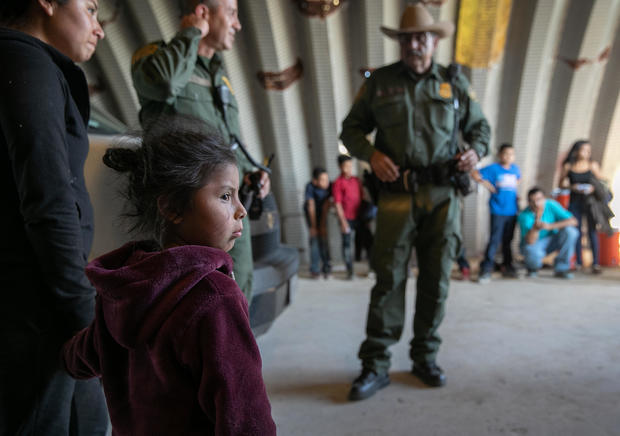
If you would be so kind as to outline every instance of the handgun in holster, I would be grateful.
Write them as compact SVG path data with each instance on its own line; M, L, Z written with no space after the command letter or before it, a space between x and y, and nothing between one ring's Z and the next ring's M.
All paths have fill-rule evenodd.
M459 102L455 83L456 79L460 73L460 65L456 63L451 63L447 69L447 73L452 89L452 94L454 113L454 124L450 147L451 154L454 158L459 153L465 151L461 149L458 140L459 116L458 112L459 106ZM464 172L457 169L457 160L453 159L450 163L450 175L451 183L460 194L465 196L474 191L471 185L471 180L468 172Z

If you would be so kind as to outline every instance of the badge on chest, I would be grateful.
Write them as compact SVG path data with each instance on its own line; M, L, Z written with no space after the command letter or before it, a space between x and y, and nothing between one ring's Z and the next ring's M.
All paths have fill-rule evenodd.
M439 94L441 98L447 99L452 98L452 88L450 83L448 82L444 82L440 84L439 89Z

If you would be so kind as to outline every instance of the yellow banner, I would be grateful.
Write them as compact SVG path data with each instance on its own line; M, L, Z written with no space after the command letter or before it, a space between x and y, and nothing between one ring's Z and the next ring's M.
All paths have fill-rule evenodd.
M461 0L459 14L457 31L455 61L460 64L473 68L487 68L497 61L504 50L511 9L512 0Z

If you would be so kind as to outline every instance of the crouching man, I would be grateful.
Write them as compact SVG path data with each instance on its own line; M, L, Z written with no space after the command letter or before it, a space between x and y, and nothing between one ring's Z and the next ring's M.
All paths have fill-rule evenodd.
M570 261L574 253L576 241L579 233L576 227L577 221L573 215L554 200L546 198L542 188L534 187L528 191L528 207L519 214L518 221L521 232L521 249L528 272L528 277L535 277L542 264L543 258L554 251L558 252L554 262L554 275L559 278L570 279L574 276L570 272Z

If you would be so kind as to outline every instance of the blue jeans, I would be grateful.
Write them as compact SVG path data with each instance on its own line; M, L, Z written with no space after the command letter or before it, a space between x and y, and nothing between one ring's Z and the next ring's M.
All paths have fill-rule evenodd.
M557 255L554 262L554 268L556 272L564 272L570 270L570 260L574 253L575 245L579 235L577 228L572 226L560 229L557 233L547 236L539 240L532 244L527 244L523 241L521 245L521 249L526 267L530 270L537 270L541 268L543 258L551 252L558 251Z
M309 244L310 246L310 272L313 274L319 274L319 272L323 272L325 274L329 274L331 271L331 262L328 243L327 239L319 234L316 236L310 236ZM305 212L305 217L307 225L310 229L310 218L307 212ZM321 216L317 214L316 219L317 223L321 222ZM319 263L322 262L321 271L319 269Z
M310 237L310 245L311 265L310 269L311 273L315 274L319 274L319 262L323 263L322 264L322 271L325 275L331 272L331 262L328 247L328 243L326 239L320 236L315 237Z
M516 221L516 216L507 216L491 214L490 229L490 238L485 252L485 256L480 266L480 270L484 272L491 272L493 269L495 255L500 242L502 246L503 260L503 265L511 268L513 259L512 257L511 244L513 238Z
M592 214L585 210L583 205L572 203L569 206L569 211L574 215L578 222L577 227L579 232L579 236L576 242L576 258L577 264L582 265L582 236L581 231L583 218L585 217L587 221L588 233L593 259L593 265L599 265L599 242L595 223Z

